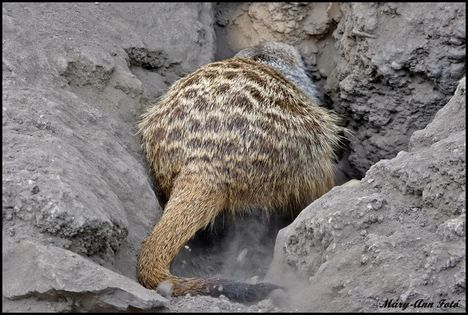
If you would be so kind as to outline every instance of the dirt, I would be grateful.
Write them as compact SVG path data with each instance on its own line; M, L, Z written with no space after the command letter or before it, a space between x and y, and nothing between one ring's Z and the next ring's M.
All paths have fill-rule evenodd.
M460 86L453 101L448 104L465 72L465 5L461 3L184 3L90 3L2 3L3 100L2 105L2 234L3 270L2 303L4 311L153 311L234 312L319 311L386 311L378 307L387 296L403 301L461 299L460 306L443 311L463 311L465 287L465 207L464 111L464 95ZM136 257L140 244L162 213L162 204L135 135L135 123L145 107L157 100L172 82L211 61L230 57L240 49L266 40L284 41L300 48L309 75L329 98L323 105L338 111L353 134L340 156L337 175L338 185L352 178L363 179L358 185L336 188L309 206L296 220L274 217L266 221L259 216L220 217L211 231L201 231L180 253L171 268L175 274L190 276L219 276L250 282L266 280L287 285L288 292L276 292L266 299L249 305L230 302L227 298L197 297L166 298L136 282Z

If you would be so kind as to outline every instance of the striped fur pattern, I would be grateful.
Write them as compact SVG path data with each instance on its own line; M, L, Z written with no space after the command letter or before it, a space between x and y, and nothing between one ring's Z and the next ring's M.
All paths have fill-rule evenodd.
M302 68L302 61L280 44L277 50L270 49L259 58L259 54L238 55L233 58L208 64L174 83L156 104L147 110L138 126L138 132L142 140L142 146L158 184L168 201L161 219L143 244L139 255L138 270L139 281L148 288L155 288L162 280L170 280L174 286L174 295L193 294L210 294L208 286L213 286L221 279L183 279L169 274L170 263L181 248L198 230L207 226L222 211L236 212L258 210L268 213L280 209L299 210L334 187L335 163L335 151L340 142L340 134L344 129L338 125L339 117L332 112L317 106L316 100L287 78L287 71L279 71L277 65L268 65L268 54L276 56L283 54L286 66ZM261 47L255 51L261 53Z

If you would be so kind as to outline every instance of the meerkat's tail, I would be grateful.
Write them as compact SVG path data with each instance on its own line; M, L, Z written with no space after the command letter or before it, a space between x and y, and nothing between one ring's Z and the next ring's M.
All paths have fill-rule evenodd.
M181 278L170 274L169 269L172 261L185 243L191 239L199 229L206 227L224 208L228 196L223 196L223 187L213 187L202 181L202 176L196 175L179 175L175 182L162 216L151 233L142 244L138 259L137 275L140 283L147 288L156 289L159 283L166 281L172 283L172 296L182 296L187 294L196 295L206 295L215 296L224 295L232 300L240 302L251 302L265 298L271 291L280 287L276 285L266 283L248 284L224 279L214 278L201 279L197 278Z

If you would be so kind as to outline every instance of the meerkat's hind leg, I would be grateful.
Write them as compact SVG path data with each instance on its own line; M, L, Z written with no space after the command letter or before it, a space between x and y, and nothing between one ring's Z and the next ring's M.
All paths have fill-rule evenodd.
M188 294L218 296L222 294L232 300L240 302L251 302L263 299L273 290L281 287L266 283L251 284L217 278L183 278L172 275L169 271L170 264L185 243L191 239L199 229L205 227L223 210L226 201L225 192L221 186L207 185L200 176L192 175L184 175L177 178L165 209L161 218L154 228L152 232L142 244L138 260L138 279L146 288L155 289L160 282L167 281L172 286L172 296L182 296Z
M170 274L169 269L171 262L180 250L195 234L200 229L206 226L222 211L225 200L223 193L219 188L208 185L202 180L200 176L194 175L181 175L175 180L174 185L162 216L150 234L142 244L138 259L138 279L145 287L153 289L162 281L168 280L174 284L174 293L177 293L179 278Z

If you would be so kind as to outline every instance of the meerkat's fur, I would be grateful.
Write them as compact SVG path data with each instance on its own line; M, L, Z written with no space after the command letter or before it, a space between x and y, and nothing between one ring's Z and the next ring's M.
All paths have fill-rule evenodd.
M338 125L339 118L333 112L318 106L319 100L317 90L305 73L301 57L294 47L280 43L266 43L240 51L234 58L208 64L174 83L156 104L147 110L138 125L138 132L142 140L142 146L160 189L168 201L161 218L141 247L138 260L138 279L145 287L154 289L163 280L173 284L173 295L220 294L239 300L256 299L240 294L226 292L240 290L269 291L275 287L264 284L250 286L214 278L204 279L176 277L169 272L171 262L185 243L223 211L237 212L261 209L267 213L279 209L301 209L334 187L335 165L335 151L339 145L343 128ZM223 293L212 289L224 285Z

